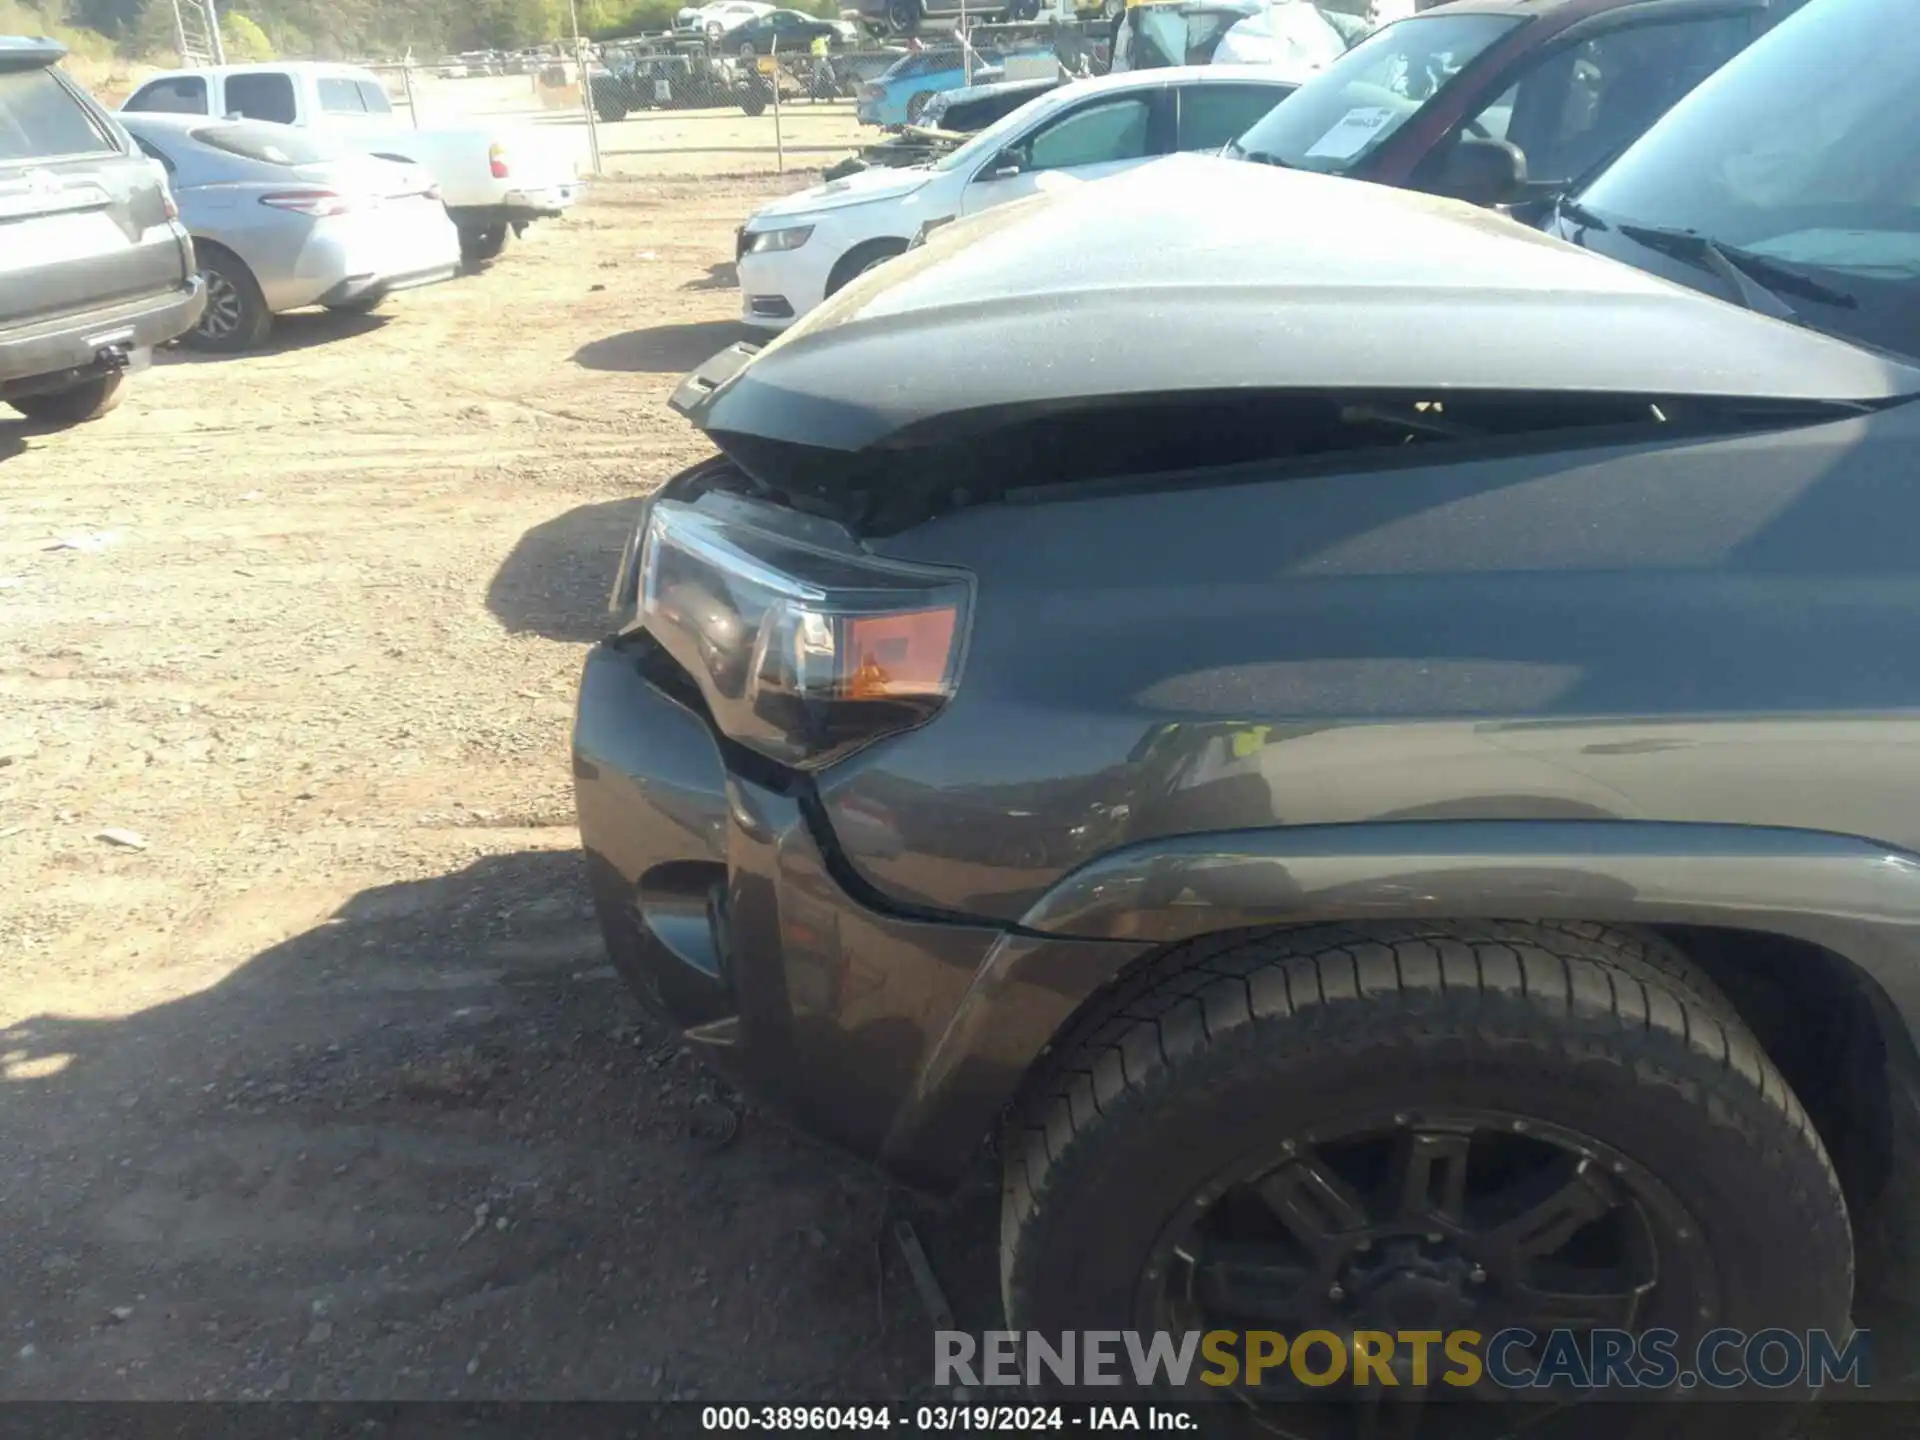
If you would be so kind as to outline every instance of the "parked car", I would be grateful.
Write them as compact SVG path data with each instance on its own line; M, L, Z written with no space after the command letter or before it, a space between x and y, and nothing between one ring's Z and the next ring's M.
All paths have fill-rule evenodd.
M278 313L310 306L368 314L393 293L454 278L462 267L459 237L430 171L367 156L324 134L252 121L229 122L170 115L128 114L122 122L144 152L163 166L193 244L208 297L204 313L187 340L209 350L240 352L263 344Z
M759 0L720 0L720 2L696 7L685 7L676 13L674 25L676 30L705 34L716 25L722 33L738 24L772 13L777 7Z
M1051 79L985 81L940 92L923 106L918 122L922 126L959 134L973 134L1012 113L1030 101L1065 84L1065 77L1057 75Z
M851 25L835 20L822 20L795 10L778 9L766 15L746 20L727 29L719 37L720 44L729 53L745 57L773 55L806 55L816 40L825 39L833 48L845 47L857 41L857 33Z
M1278 67L1206 67L1101 77L1060 87L1022 107L925 169L869 169L771 203L754 213L738 235L736 256L745 324L781 329L871 268L904 251L924 226L995 207L1052 188L1105 178L1180 150L1219 149L1254 116L1277 104L1299 81Z
M1682 103L1577 196L1560 204L1548 228L1556 236L1721 298L1883 351L1920 358L1920 192L1915 189L1910 137L1920 132L1920 53L1887 40L1910 21L1901 0L1822 0L1766 47L1756 47Z
M206 304L189 240L160 171L141 155L121 128L58 69L66 48L46 38L0 36L0 399L32 420L63 425L91 420L115 408L124 399L130 374L150 362L152 349L193 328Z
M395 119L385 87L371 71L317 62L285 62L268 65L214 67L168 72L146 81L122 105L122 113L170 113L258 120L326 132L369 154L428 167L440 184L446 206L460 232L464 254L470 264L497 258L511 235L539 218L564 215L579 197L578 159L567 140L546 127L496 123L473 126L416 128Z
M988 0L979 4L961 0L858 0L858 12L863 23L879 35L914 35L930 20L953 29L964 17L969 23L983 21L1025 22L1038 19L1049 6L1042 0Z
M1346 53L1237 141L1233 152L1244 158L1496 204L1563 190L1619 153L1693 87L1806 0L1458 0L1387 26Z
M924 109L934 96L944 91L968 86L969 76L963 53L956 44L907 53L874 79L860 85L856 93L855 118L863 124L894 128L920 123ZM998 69L1008 54L1032 58L1053 57L1052 48L1042 40L1035 40L1006 51L976 50L973 73Z
M649 496L582 682L572 757L581 833L610 954L706 1056L817 1130L923 1186L956 1184L995 1135L1003 1182L1000 1273L1009 1329L1028 1333L1402 1328L1672 1330L1674 1356L1730 1331L1850 1336L1855 1280L1910 1293L1920 1129L1920 744L1919 367L1590 255L1472 206L1314 173L1188 155L947 225L764 348L735 345L682 382L674 402L720 449ZM1685 214L1793 196L1791 175L1835 175L1834 199L1884 207L1837 232L1787 211L1729 240L1849 247L1861 273L1911 252L1913 177L1894 143L1919 94L1898 0L1820 0L1771 40L1765 67L1800 75L1757 152L1721 143L1668 172L1706 188ZM1757 116L1759 53L1673 121L1679 135ZM1904 85L1826 69L1875 37ZM1613 198L1649 197L1658 175L1631 165Z

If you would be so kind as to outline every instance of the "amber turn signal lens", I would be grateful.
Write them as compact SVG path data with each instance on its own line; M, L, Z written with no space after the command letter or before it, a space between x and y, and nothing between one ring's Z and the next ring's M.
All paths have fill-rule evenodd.
M847 698L863 700L946 694L959 616L954 606L851 618L846 621Z

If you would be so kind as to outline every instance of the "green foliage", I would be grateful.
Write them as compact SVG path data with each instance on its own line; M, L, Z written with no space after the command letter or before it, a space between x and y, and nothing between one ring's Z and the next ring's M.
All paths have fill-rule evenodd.
M222 40L228 61L235 63L265 61L275 58L274 47L267 34L258 23L246 15L230 12L221 17Z
M112 46L103 36L73 21L61 0L0 0L0 34L46 35L66 45L73 54L90 59L105 59L111 56Z

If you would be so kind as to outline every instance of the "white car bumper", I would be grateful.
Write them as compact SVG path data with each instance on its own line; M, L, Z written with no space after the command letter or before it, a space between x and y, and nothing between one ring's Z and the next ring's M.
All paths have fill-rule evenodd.
M797 250L741 254L736 262L742 298L741 321L747 325L772 332L784 329L824 300L827 280L838 255L816 235Z
M510 190L504 198L503 205L509 211L535 216L559 216L578 202L584 186L576 181Z

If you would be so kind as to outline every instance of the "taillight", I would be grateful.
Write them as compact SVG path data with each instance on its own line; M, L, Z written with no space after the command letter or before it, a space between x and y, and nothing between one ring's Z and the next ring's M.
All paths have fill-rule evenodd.
M166 219L170 221L179 219L181 213L178 205L169 188L163 186L162 190L163 212Z
M639 584L635 619L697 682L719 729L730 737L780 762L809 770L827 764L880 737L922 724L947 703L956 689L972 599L972 579L966 573L880 560L861 551L805 542L763 527L745 506L723 502L712 509L659 499L649 506L639 542Z
M276 208L297 212L318 218L341 215L358 208L357 202L351 197L327 190L304 190L271 193L260 197L260 203Z
M507 160L507 153L505 147L496 143L490 147L489 156L491 175L497 179L504 179L509 177L510 172Z

